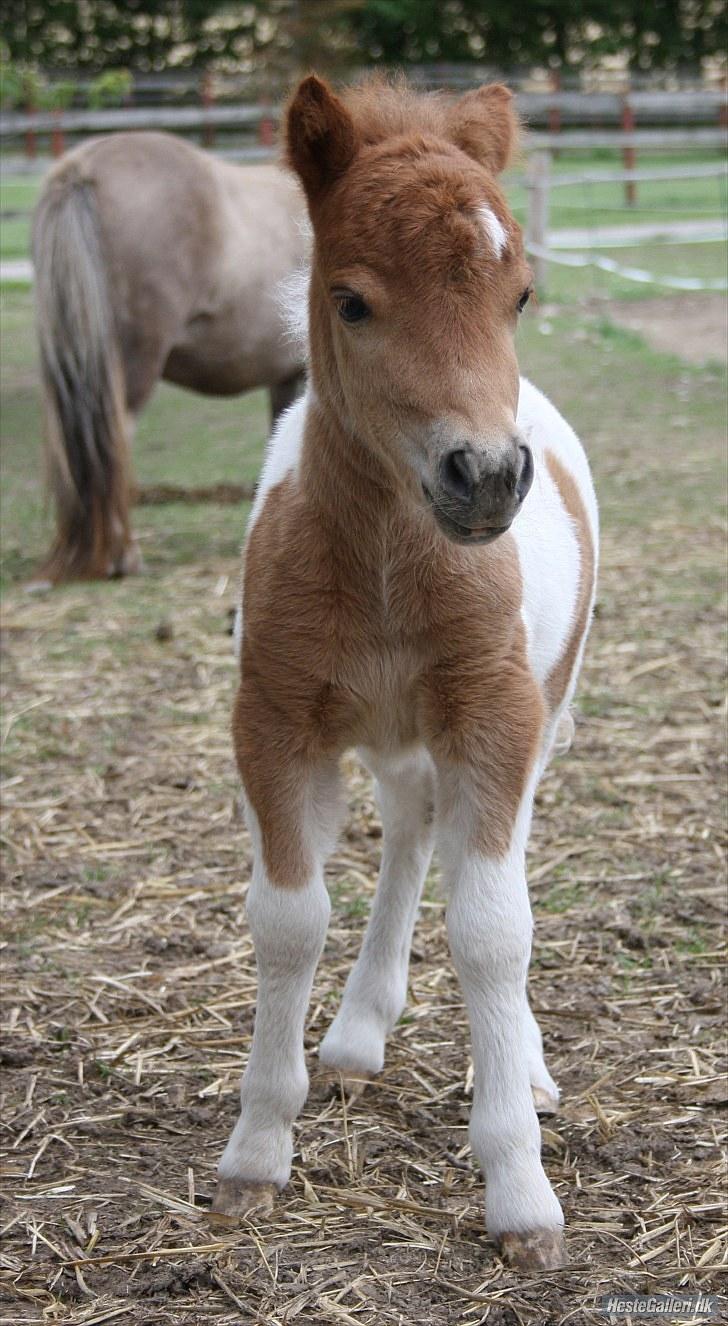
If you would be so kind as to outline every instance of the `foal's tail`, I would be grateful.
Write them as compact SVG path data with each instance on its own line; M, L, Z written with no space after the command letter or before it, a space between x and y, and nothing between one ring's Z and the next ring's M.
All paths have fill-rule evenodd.
M37 319L43 387L48 481L56 506L57 532L42 573L49 580L104 577L133 569L124 565L131 543L129 524L129 458L123 368L105 268L102 237L93 183L83 178L76 163L62 165L46 183L35 213L33 232Z

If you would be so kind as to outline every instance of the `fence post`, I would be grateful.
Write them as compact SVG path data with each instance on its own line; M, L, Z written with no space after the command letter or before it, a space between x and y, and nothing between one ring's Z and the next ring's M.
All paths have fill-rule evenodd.
M629 99L629 91L623 95L622 108L621 127L625 133L633 133L635 128L635 119L633 107ZM635 171L636 166L636 149L632 146L624 146L623 151L623 162L625 170ZM626 180L625 185L625 201L628 206L635 206L637 199L637 189L635 180Z
M32 160L36 158L37 152L37 142L35 130L31 128L26 131L25 138L25 154L27 158ZM36 107L30 98L26 105L26 113L30 118L36 114Z
M529 203L527 225L527 241L536 247L537 252L530 256L537 291L541 292L545 289L547 268L547 259L545 255L548 245L549 200L551 156L546 150L531 154L526 182L529 193Z
M205 68L202 75L200 86L200 95L203 111L206 111L212 107L215 99L211 72ZM202 133L202 142L205 149L214 147L215 136L214 125L206 119Z
M548 130L551 135L556 135L561 131L562 119L560 105L557 103L549 106L548 113ZM550 76L551 90L558 96L561 90L562 84L561 72L555 69ZM558 148L554 148L553 153L554 159L560 155Z
M262 112L258 132L258 139L260 146L267 148L272 148L275 142L275 125L271 114L270 105L270 99L266 93L260 97L261 108Z
M65 148L65 138L63 126L62 110L58 108L54 108L52 112L54 122L51 137L51 148L53 157L58 158L63 155Z

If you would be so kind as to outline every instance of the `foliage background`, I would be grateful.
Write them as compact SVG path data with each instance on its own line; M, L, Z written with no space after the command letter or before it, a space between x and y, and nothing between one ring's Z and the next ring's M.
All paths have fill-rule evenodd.
M121 65L148 72L170 67L210 67L233 70L255 65L273 73L286 73L311 64L330 71L378 61L396 64L481 61L506 69L538 63L558 68L588 65L615 51L624 51L633 69L696 66L704 57L724 53L728 36L724 0L523 0L517 5L503 5L501 0L244 0L16 0L4 6L3 33L12 59L61 70L69 68L95 70Z

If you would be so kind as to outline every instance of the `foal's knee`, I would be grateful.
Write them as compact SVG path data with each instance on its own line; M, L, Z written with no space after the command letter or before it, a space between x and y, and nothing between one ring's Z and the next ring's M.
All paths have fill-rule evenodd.
M248 896L246 908L258 966L285 976L286 969L295 971L316 961L326 935L330 913L330 899L321 874L302 888L285 888L271 884L262 871L255 870Z

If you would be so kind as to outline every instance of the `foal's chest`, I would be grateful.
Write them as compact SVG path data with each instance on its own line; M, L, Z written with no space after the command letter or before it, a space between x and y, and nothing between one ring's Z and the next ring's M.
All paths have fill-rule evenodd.
M341 713L343 738L347 744L365 744L377 749L406 745L418 739L420 699L435 651L432 624L423 599L417 598L413 572L395 559L384 561L378 570L358 583L354 591L345 592L343 603L330 602L327 668L332 686L332 702Z
M274 524L266 507L251 536L246 552L243 671L287 725L296 730L299 745L333 751L359 744L386 750L422 740L424 711L432 710L431 695L445 686L455 695L494 668L518 609L517 585L510 573L516 549L507 535L483 557L467 557L440 538L434 546L416 526L382 529L367 547L352 537L347 543L327 537L283 484L281 518Z

